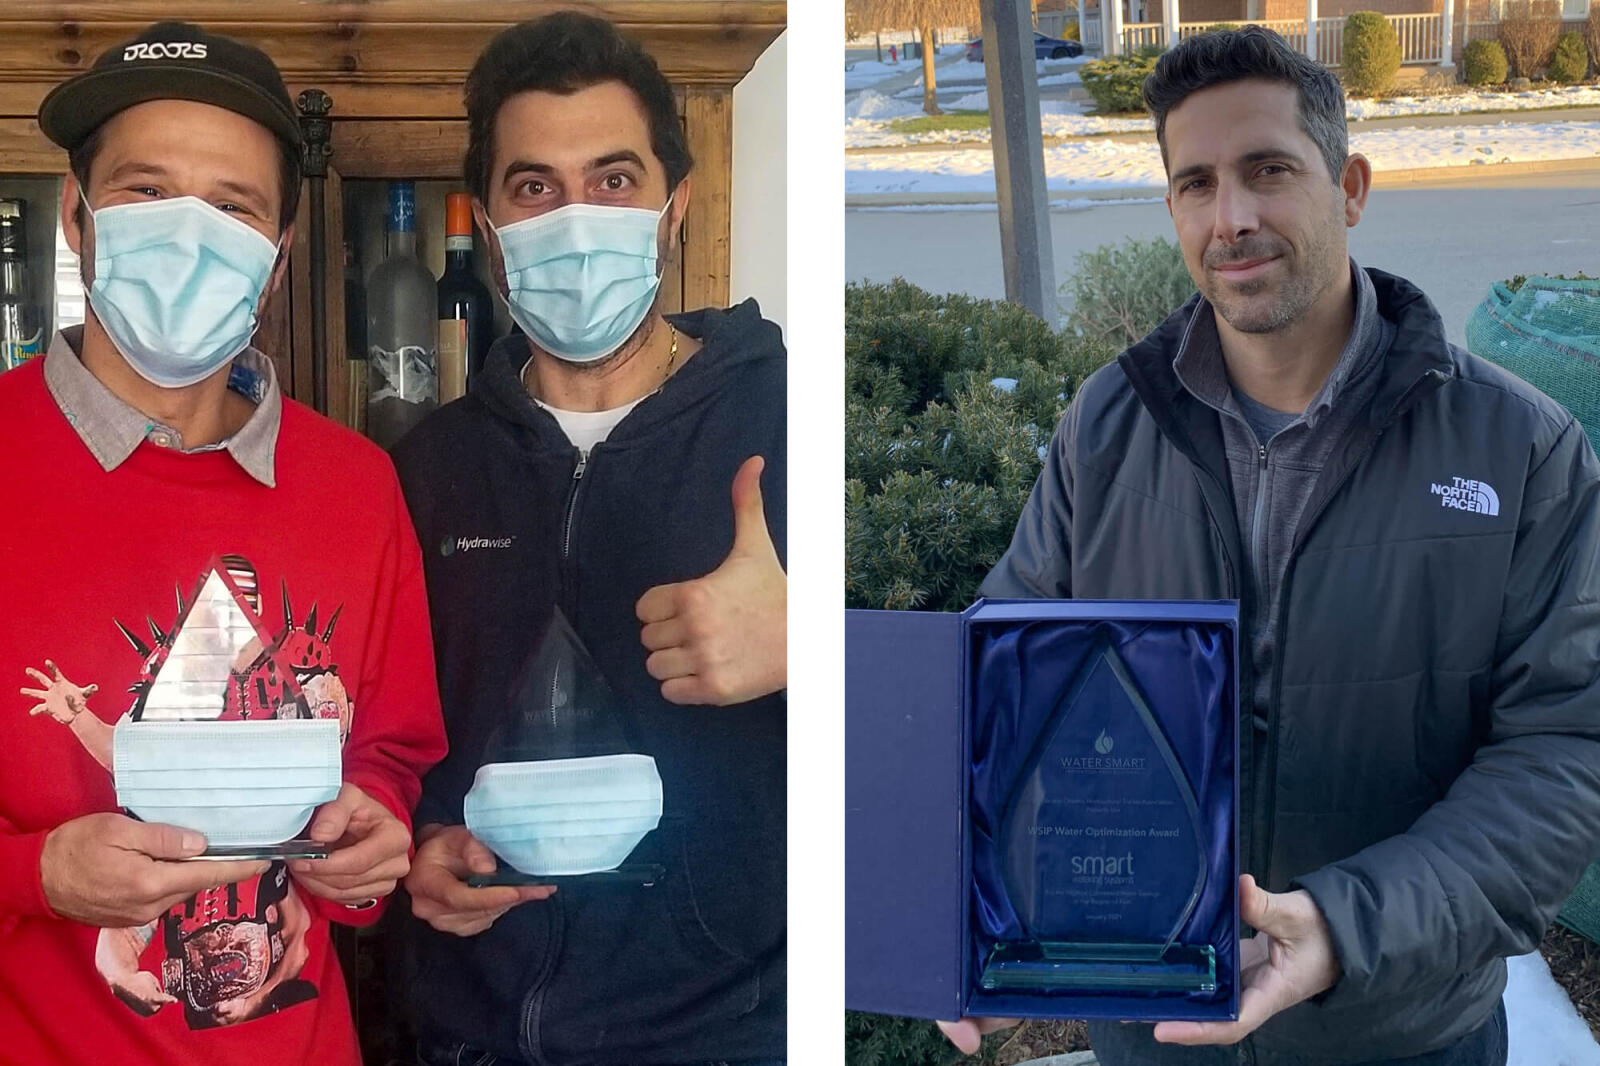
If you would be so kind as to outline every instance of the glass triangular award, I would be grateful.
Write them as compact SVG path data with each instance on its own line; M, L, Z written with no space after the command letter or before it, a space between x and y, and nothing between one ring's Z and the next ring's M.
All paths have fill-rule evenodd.
M663 872L659 864L625 861L662 820L664 789L655 759L631 745L622 703L573 628L557 608L535 652L514 686L505 714L489 734L482 761L463 803L464 823L502 862L495 874L471 875L470 885L545 884L654 884Z
M1004 889L1023 930L1022 940L997 942L986 963L980 984L989 991L1142 991L1160 993L1211 992L1216 988L1215 953L1211 946L1183 944L1179 939L1204 890L1207 867L1199 809L1193 787L1150 706L1114 647L1103 641L1090 653L1043 726L1008 796L998 831Z
M337 797L343 776L339 721L313 718L288 656L260 620L258 598L241 587L225 560L216 560L187 603L180 593L178 621L165 633L151 623L153 648L122 630L147 657L132 710L114 726L112 770L119 803L135 817L200 831L209 845L196 859L326 857L328 845L297 837L317 806Z

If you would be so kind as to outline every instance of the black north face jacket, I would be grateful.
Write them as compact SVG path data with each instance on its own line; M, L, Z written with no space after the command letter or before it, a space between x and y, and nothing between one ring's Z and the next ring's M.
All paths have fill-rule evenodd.
M1269 713L1261 720L1242 708L1241 865L1270 890L1308 889L1327 918L1344 976L1328 995L1280 1013L1258 1032L1255 1043L1331 1064L1409 1056L1446 1046L1485 1021L1506 984L1505 956L1529 952L1600 846L1600 465L1572 415L1523 381L1448 344L1438 313L1420 291L1400 278L1371 270L1381 313L1398 327L1369 414L1332 454L1308 503L1283 580ZM1217 414L1181 388L1171 365L1194 300L1081 387L1060 427L1009 549L983 585L984 596L1239 599L1248 621L1251 595Z
M520 335L497 342L469 396L438 410L402 441L393 454L422 547L450 754L424 780L415 824L462 822L462 804L495 726L508 714L512 689L558 605L621 700L626 734L656 760L663 781L664 817L628 860L665 865L668 874L653 889L565 885L549 900L518 905L477 937L443 934L405 915L413 972L404 975L415 1025L432 1042L469 1046L542 1066L605 1066L780 1058L785 1054L786 701L782 693L728 708L674 706L647 673L635 603L651 587L700 577L721 565L733 543L732 480L748 456L764 455L763 503L779 558L786 557L786 357L780 332L748 301L727 311L705 310L669 319L704 345L657 393L641 401L584 462L552 416L532 403L519 380L528 345Z

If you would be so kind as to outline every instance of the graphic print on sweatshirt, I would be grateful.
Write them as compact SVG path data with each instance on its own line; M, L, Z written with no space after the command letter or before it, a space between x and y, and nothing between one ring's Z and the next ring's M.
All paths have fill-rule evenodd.
M168 1007L182 1010L190 1029L215 1028L265 1016L317 997L315 985L299 977L307 960L311 914L281 860L255 879L202 891L145 926L100 930L93 963L113 994L146 1018ZM273 635L263 622L256 568L242 556L222 556L186 595L178 588L176 618L165 630L147 615L148 640L116 619L122 638L143 661L126 717L176 717L162 708L162 669L170 660L176 669L203 626L215 626L222 615L239 633L232 662L217 670L209 688L225 687L224 707L215 720L278 718L337 718L341 743L347 738L354 710L330 651L341 607L335 609L319 631L319 606L313 605L302 623L295 620L286 581L281 584L284 626ZM26 672L40 687L21 690L35 702L28 714L72 731L84 748L109 774L113 771L113 729L88 707L100 686L72 678L70 658L46 659L44 671L31 667ZM185 623L192 621L196 630L185 636Z

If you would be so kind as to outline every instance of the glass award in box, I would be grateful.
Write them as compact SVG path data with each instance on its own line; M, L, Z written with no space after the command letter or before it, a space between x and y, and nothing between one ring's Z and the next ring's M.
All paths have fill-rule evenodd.
M658 826L663 810L662 782L653 756L636 752L628 740L619 701L576 633L557 609L535 653L515 687L506 715L490 734L482 761L463 803L465 825L502 860L496 873L469 877L471 885L595 883L651 885L663 874L660 865L625 862L644 838Z
M1180 943L1178 939L1203 893L1208 867L1197 795L1148 701L1111 643L1097 640L1033 740L1001 813L998 844L1004 890L1022 928L1022 938L997 941L984 964L979 985L992 992L1074 992L1209 993L1217 988L1216 953L1211 946Z

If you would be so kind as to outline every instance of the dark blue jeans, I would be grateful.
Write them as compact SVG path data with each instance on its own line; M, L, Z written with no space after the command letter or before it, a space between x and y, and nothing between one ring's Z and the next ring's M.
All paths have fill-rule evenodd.
M418 1066L526 1066L521 1060L514 1060L458 1044L441 1044L424 1040L418 1043L416 1059ZM742 1060L738 1062L720 1061L682 1064L684 1066L786 1066L784 1060L762 1060L754 1061Z
M1324 1061L1261 1051L1248 1038L1239 1045L1220 1047L1190 1047L1155 1043L1151 1025L1093 1022L1089 1026L1090 1043L1101 1066L1325 1066ZM1449 1047L1423 1055L1363 1063L1359 1066L1505 1066L1507 1058L1507 1024L1503 1001L1485 1023Z

